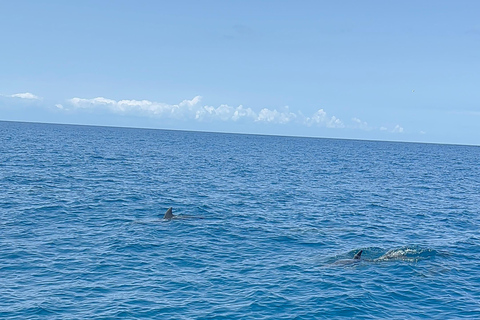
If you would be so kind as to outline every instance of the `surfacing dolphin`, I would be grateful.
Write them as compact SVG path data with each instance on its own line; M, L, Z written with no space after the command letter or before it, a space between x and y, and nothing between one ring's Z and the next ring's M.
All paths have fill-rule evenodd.
M357 263L361 261L361 256L363 252L363 250L360 250L359 252L354 255L353 259L345 259L339 260L334 263L336 265L345 265L350 264Z
M164 215L163 219L169 220L175 217L172 212L173 210L173 209L171 206L166 212Z
M163 219L167 220L176 219L203 219L203 217L198 217L187 215L174 215L173 213L173 209L171 206L165 213Z
M354 260L360 260L361 258L361 256L363 252L363 250L361 250L356 254L355 255L353 259Z

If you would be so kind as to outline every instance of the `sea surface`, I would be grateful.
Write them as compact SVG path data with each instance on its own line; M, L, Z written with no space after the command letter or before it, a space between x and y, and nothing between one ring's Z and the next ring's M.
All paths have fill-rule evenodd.
M480 319L480 147L465 146L287 137L24 123L0 122L0 318L5 319L448 319ZM170 206L179 219L164 220L163 215ZM362 260L351 259L362 249Z

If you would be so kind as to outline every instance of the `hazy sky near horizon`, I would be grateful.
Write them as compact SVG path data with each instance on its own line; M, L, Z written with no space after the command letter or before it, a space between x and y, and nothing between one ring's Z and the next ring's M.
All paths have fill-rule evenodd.
M0 120L29 121L288 135L471 144L480 145L480 46L480 1L207 1L0 1Z

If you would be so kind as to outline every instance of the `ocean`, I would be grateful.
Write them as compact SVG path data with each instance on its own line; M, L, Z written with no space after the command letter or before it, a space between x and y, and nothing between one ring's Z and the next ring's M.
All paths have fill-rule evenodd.
M480 147L468 146L232 134L10 122L0 122L0 318L13 319L439 319L480 319ZM170 206L180 219L164 220L163 215ZM362 249L361 259L352 259Z

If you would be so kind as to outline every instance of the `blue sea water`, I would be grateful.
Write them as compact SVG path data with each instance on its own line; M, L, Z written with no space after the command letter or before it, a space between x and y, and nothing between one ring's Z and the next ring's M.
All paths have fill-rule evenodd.
M63 125L0 122L0 319L252 319L480 319L480 147L464 146L322 139ZM171 205L177 215L190 215L199 219L162 220L163 214ZM363 250L362 259L354 264L352 258L359 250Z

